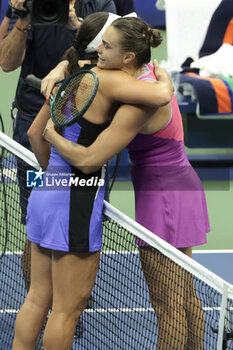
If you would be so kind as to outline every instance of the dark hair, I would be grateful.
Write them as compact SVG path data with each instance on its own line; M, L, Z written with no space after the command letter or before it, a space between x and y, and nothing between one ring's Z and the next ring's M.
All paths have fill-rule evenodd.
M149 62L151 58L151 47L155 48L155 47L159 46L162 41L162 37L160 33L157 29L153 28L146 23L141 19L137 17L125 17L117 19L110 25L119 30L121 38L120 41L120 45L123 53L124 52L130 51L135 53L136 57L136 62L139 67L144 64Z
M89 43L93 40L103 27L107 20L109 15L108 12L96 12L88 15L80 26L79 30L77 32L76 39L74 45L66 51L62 58L63 60L66 59L69 61L68 70L70 74L72 74L79 69L78 62L79 59L85 59L89 60L96 59L97 61L98 56L96 52L90 53L85 53L85 50Z

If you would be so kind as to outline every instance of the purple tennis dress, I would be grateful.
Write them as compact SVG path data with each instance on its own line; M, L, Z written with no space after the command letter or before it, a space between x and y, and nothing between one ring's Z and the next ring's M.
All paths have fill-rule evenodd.
M43 179L43 186L34 188L31 193L28 204L26 226L29 241L39 244L43 247L55 250L70 252L92 252L99 251L102 247L102 215L105 187L105 167L89 175L85 175L76 168L73 167L63 159L53 146L52 146L49 165ZM93 124L83 118L80 122L63 129L63 136L72 142L87 146L94 142L99 133L103 131L106 125L101 125Z
M128 146L129 154L132 164L132 178L135 194L135 209L136 221L175 247L180 248L191 247L206 243L206 235L210 230L205 194L200 179L190 164L185 152L182 119L176 98L174 95L170 103L171 109L171 116L167 125L153 135L148 135L138 134ZM153 72L153 66L146 64L147 72L138 78L144 80L155 80ZM142 246L147 244L138 239L136 243Z

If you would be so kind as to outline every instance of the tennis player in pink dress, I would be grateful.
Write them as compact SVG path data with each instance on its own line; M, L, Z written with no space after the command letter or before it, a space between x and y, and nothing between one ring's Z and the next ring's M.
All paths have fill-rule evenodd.
M160 107L156 112L156 118L152 117L155 122L162 121L161 127L147 124L148 118L138 133L134 133L129 144L128 136L132 127L125 121L130 118L132 125L136 123L136 111L133 106L129 113L129 106L121 106L109 127L99 135L91 147L86 148L81 146L74 150L76 162L90 167L94 163L101 164L119 151L123 141L128 143L129 156L132 162L132 178L135 194L135 205L136 221L187 255L191 257L192 253L192 247L206 243L206 235L210 229L205 194L200 180L197 174L190 164L185 151L182 119L175 95L173 95L170 106ZM148 286L151 303L157 317L157 328L155 334L158 350L204 350L205 317L200 299L196 292L192 275L174 263L167 257L140 239L136 239L142 268ZM145 64L137 77L142 80L156 80L152 64ZM150 133L153 129L158 131Z
M132 162L132 178L135 194L136 221L187 255L191 257L193 246L206 243L206 235L210 229L205 194L200 179L188 160L185 152L182 119L176 99L175 94L170 103L170 108L160 107L156 112L156 117L163 120L162 127L152 134L142 134L150 129L144 125L128 145L129 154ZM196 292L192 275L174 263L167 257L140 239L136 239L142 268L148 286L151 303L157 318L157 328L154 335L158 350L204 350L205 317L201 301ZM100 134L90 147L79 147L73 149L73 156L77 164L84 164L88 167L103 163L119 150L119 144L126 139L124 135L127 131L123 129L127 119L132 119L132 124L136 123L135 109L129 113L129 106L121 106L109 127ZM145 64L142 70L143 74L137 78L145 80L155 80L153 65ZM84 171L85 166L76 166ZM119 119L123 120L123 126L119 124ZM161 108L166 108L165 113Z
M170 117L168 121L160 130L153 134L145 134L139 133L128 146L129 155L132 163L132 178L135 195L135 211L136 221L172 245L191 257L192 253L192 247L206 243L206 235L210 230L205 194L200 180L197 174L190 164L185 151L182 118L175 95L174 94L170 104ZM135 240L138 245L141 263L146 281L148 285L151 303L156 313L158 330L157 339L157 349L163 350L182 349L204 350L205 317L201 302L196 292L192 275L182 269L168 258L139 238ZM143 80L155 80L153 67L149 63L145 67L147 71L137 78Z
M135 201L136 221L162 238L175 247L180 248L191 247L206 243L206 233L210 231L205 194L200 179L190 164L185 153L182 119L175 95L173 97L170 103L171 113L168 123L160 130L153 135L143 134L138 134L128 146L129 154L132 164L132 177L135 193ZM143 80L155 80L152 64L146 65L148 71L137 78ZM139 245L144 245L143 243L138 241Z

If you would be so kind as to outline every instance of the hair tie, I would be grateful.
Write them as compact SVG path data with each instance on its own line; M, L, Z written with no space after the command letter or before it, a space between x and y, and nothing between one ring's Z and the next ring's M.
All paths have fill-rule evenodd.
M75 41L72 43L72 46L77 50L79 57L79 59L87 59L87 55L85 51L79 47L81 46L79 45L77 40L73 40Z
M72 44L73 47L78 51L79 51L79 47L78 42L77 40L74 40Z

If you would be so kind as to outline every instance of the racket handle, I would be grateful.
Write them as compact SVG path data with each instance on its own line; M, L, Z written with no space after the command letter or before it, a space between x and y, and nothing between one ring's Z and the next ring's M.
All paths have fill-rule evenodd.
M40 90L41 86L41 79L38 78L32 74L28 74L30 75L27 75L24 81L25 83L26 84L39 90Z

